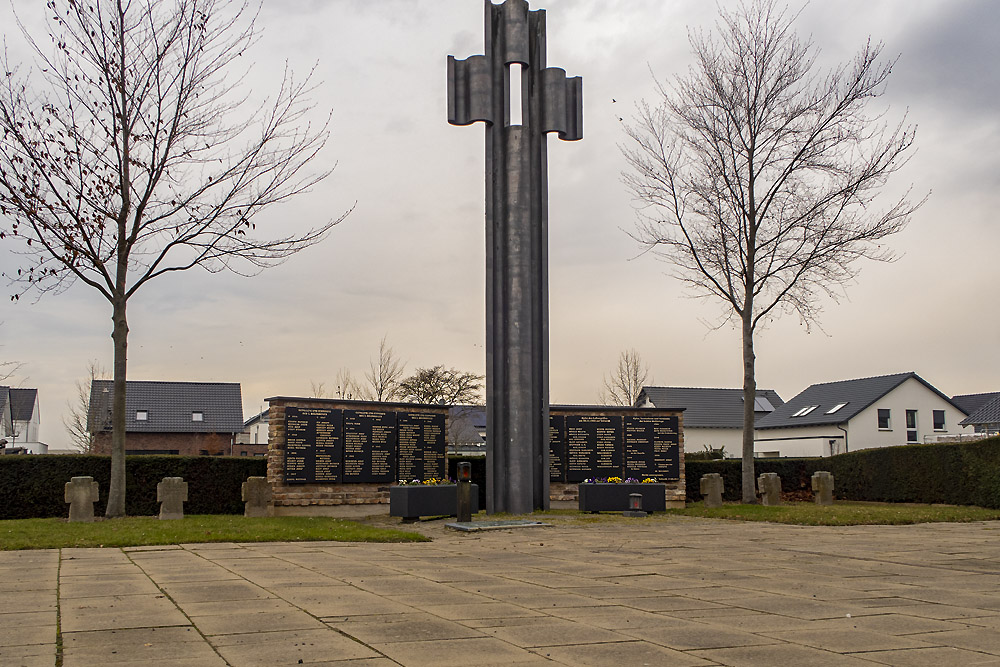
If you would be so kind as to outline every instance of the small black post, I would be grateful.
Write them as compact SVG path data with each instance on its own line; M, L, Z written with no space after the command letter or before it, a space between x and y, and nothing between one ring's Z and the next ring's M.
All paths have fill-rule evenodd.
M457 468L457 522L471 522L471 462L459 462Z

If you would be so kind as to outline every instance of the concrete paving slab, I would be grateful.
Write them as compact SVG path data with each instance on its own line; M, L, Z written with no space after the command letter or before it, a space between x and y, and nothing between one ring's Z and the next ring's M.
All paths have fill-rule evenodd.
M274 597L267 590L243 580L236 580L201 582L167 582L161 584L162 588L176 603L181 605L189 603L223 601L237 601L264 599Z
M520 606L498 601L477 603L468 603L453 605L438 605L426 608L428 612L449 620L484 619L518 617L537 617L543 615L535 611Z
M110 580L95 580L91 577L82 575L62 578L59 589L60 598L64 600L100 596L115 595L119 596L132 595L155 595L163 593L145 574L138 574L129 574L117 576Z
M798 667L872 667L872 662L868 660L807 647L787 644L773 644L764 646L751 646L692 651L691 654L728 667L755 667L783 665L794 665Z
M525 649L519 648L494 638L482 637L455 639L372 644L375 648L400 664L409 666L458 667L521 664L552 664L538 655Z
M412 612L414 608L380 596L348 586L331 586L327 587L283 589L282 598L316 617L375 615Z
M190 625L189 621L165 595L135 595L80 598L63 601L60 610L62 633L92 630L114 630L124 628L134 628Z
M455 622L445 620L427 613L415 612L411 614L394 615L362 621L347 619L327 622L329 626L365 644L455 639L462 638L484 637L484 633Z
M63 667L89 667L102 664L142 664L151 663L157 667L168 662L188 664L225 666L225 662L193 627L180 628L151 628L93 631L65 633L63 637Z
M553 618L543 618L529 624L482 628L484 633L520 647L528 648L628 641L631 637L609 630L599 628L583 623Z
M378 652L329 628L317 630L304 630L228 635L210 636L209 641L223 658L232 665L270 667L276 665L310 664L318 662L384 657Z
M947 665L996 665L1000 664L996 657L981 653L950 647L937 647L931 648L865 652L855 653L855 657L863 658L875 663L895 667L939 667Z
M38 612L49 612L57 610L57 598L55 590L44 590L12 591L0 593L0 606L5 614L18 614Z
M949 646L986 653L996 656L1000 656L1000 634L991 628L978 628L908 635L910 639L926 641L931 644L941 646Z
M925 648L938 645L935 641L925 642L910 637L900 636L887 636L886 634L858 629L841 629L819 628L817 629L782 631L763 633L764 636L790 643L798 644L840 653L851 653L869 651L920 648Z
M639 610L624 606L612 605L614 606L584 607L567 607L554 609L547 612L551 615L569 620L578 621L595 627L612 630L635 627L657 627L670 621L665 617L657 613Z
M196 623L198 630L206 636L243 633L317 629L324 628L324 624L314 617L298 609L293 610L260 612L235 612L225 615L198 616Z
M618 631L626 635L677 650L685 650L749 646L782 643L779 640L752 633L702 623L686 622L679 619L665 619L664 623L657 627L644 627L623 629Z
M677 651L646 642L636 640L632 641L601 644L590 644L575 646L557 646L534 649L537 654L561 664L575 666L579 665L604 667L608 665L655 665L659 667L697 667L719 664L683 652Z
M49 644L41 645L15 646L0 646L0 665L23 667L51 667L56 662L56 646L54 642Z
M0 625L0 646L7 647L46 644L54 644L56 637L56 627L54 622L50 624L10 626Z

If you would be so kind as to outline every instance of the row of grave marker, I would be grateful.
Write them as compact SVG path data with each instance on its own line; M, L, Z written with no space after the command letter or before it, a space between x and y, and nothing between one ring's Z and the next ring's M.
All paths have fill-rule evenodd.
M69 504L69 522L93 522L95 517L93 504L99 500L99 484L91 476L77 476L64 485L64 501ZM183 519L184 515L184 504L188 499L188 483L180 477L165 477L157 485L157 500L160 504L159 520ZM245 517L261 517L268 516L268 506L271 500L271 488L265 477L250 477L242 485L242 499L245 503Z

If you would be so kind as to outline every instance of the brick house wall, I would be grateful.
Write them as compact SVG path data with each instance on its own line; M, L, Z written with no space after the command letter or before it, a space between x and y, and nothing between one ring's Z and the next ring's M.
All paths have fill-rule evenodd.
M191 456L206 455L239 455L232 443L233 435L228 433L126 433L126 452L160 452ZM111 432L103 432L95 435L93 453L106 455L111 453ZM261 452L266 452L266 445L261 448Z

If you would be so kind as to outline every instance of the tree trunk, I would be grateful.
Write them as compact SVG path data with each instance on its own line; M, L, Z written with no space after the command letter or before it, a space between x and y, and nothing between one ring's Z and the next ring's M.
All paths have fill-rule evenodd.
M112 419L111 472L106 513L108 518L125 516L126 481L125 456L126 430L126 388L127 342L128 328L126 314L126 298L118 293L113 300L113 331L114 357Z
M753 504L757 502L755 489L754 446L754 413L756 393L755 370L755 358L753 344L752 309L746 309L742 317L742 338L744 375L743 390L744 415L743 420L742 463L742 503Z

